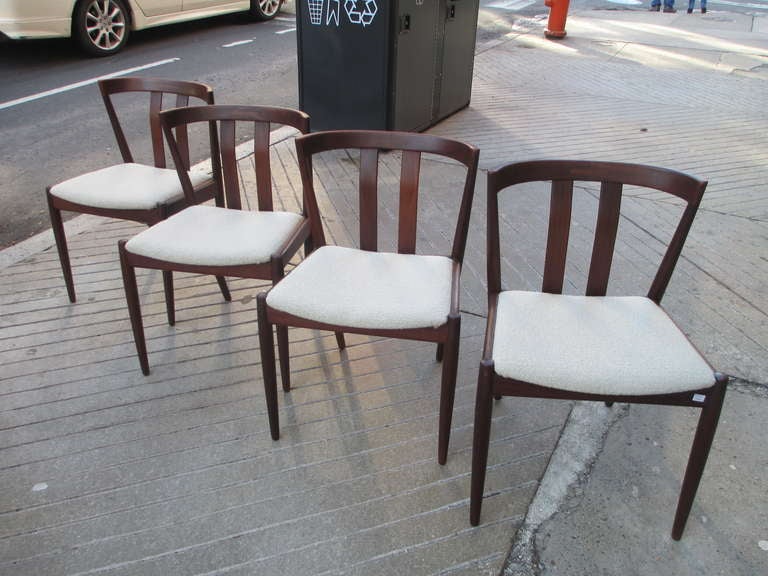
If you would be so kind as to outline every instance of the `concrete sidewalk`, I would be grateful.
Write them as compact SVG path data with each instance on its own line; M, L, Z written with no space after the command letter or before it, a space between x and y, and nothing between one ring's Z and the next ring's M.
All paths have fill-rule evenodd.
M471 106L430 131L479 145L483 169L513 160L562 157L636 161L679 169L710 180L704 202L663 303L715 367L734 376L710 459L682 542L669 538L676 496L696 422L693 410L599 405L505 400L496 404L483 525L474 530L468 523L469 468L475 379L484 326L484 173L479 176L462 284L463 333L453 432L447 466L438 466L435 459L438 373L432 346L368 338L349 338L349 351L340 356L328 334L291 330L295 390L279 399L284 436L275 444L268 436L257 346L254 297L265 286L259 282L233 281L233 303L224 305L211 278L178 275L177 327L165 326L160 274L144 273L141 286L152 371L147 379L139 373L123 298L115 242L141 229L133 224L84 218L68 223L79 303L68 304L51 238L44 234L0 254L0 487L0 574L639 574L760 574L768 572L767 454L760 434L768 407L768 223L768 31L765 18L719 12L670 15L631 10L571 13L564 41L543 39L544 19L518 19L505 38L478 48ZM628 235L619 237L614 290L637 292L636 279L653 269L662 202L652 196L633 196L626 201ZM330 243L354 243L357 214L350 169L356 160L341 154L316 165L321 207ZM542 255L529 214L547 207L526 195L505 224L521 266L507 268L517 288L536 288ZM428 161L423 176L429 184L427 245L441 248L453 171L445 165ZM295 207L300 190L291 141L274 145L275 179L284 207ZM587 205L578 205L573 218L588 230ZM396 159L385 157L381 175L396 171ZM577 267L569 281L578 289L585 273ZM393 216L384 210L384 231L394 230ZM586 249L575 236L574 255Z
M669 538L672 515L695 424L694 418L675 409L639 406L607 408L591 404L575 407L505 565L505 574L751 575L768 573L768 454L761 434L768 408L768 334L766 285L768 266L768 198L764 193L768 170L768 19L722 12L663 14L635 11L597 12L573 13L567 21L568 38L555 44L541 39L541 22L532 21L480 55L480 78L471 111L441 124L436 131L470 140L484 149L483 166L525 157L574 157L637 161L674 167L707 178L710 186L664 304L717 367L736 377L728 396L705 475L682 542Z

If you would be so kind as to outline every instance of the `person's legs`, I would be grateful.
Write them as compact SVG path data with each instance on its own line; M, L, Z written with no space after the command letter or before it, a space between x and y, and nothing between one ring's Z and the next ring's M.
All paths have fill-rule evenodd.
M673 13L677 11L674 8L674 0L664 0L664 6L663 10L664 12Z
M692 13L694 8L695 2L695 0L689 0L688 5L687 13ZM707 0L703 0L705 4L706 1Z
M707 11L707 0L702 0L700 1L701 13L706 13Z
M659 11L660 9L661 4L661 0L651 0L651 4L649 10L652 11Z

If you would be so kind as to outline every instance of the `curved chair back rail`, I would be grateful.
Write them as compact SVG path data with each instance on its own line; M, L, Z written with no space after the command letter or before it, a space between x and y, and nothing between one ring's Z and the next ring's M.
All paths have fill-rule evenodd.
M213 89L209 86L201 83L157 78L123 77L99 80L99 87L124 163L134 162L134 158L126 138L112 99L113 95L131 92L150 92L149 119L149 127L154 163L158 167L166 167L166 160L163 136L159 115L168 104L164 99L165 95L175 96L173 107L187 107L191 97L210 105L214 103ZM185 166L189 169L190 163L186 129L182 127L177 136L180 143Z
M548 237L542 291L552 293L562 293L569 236L573 198L573 185L575 181L601 183L598 217L586 292L589 296L606 295L618 225L624 186L631 185L665 192L685 201L687 205L648 293L648 297L659 303L666 289L706 187L707 183L680 172L663 168L629 163L553 160L543 160L509 164L488 173L488 210L489 242L495 243L489 249L488 268L489 292L496 293L501 292L500 255L498 221L498 193L506 188L527 182L552 181Z
M359 190L360 212L360 246L363 250L376 251L378 247L377 228L378 190L378 160L381 151L399 150L403 153L400 180L400 193L398 219L398 253L412 254L416 251L417 211L421 159L423 154L432 154L449 158L464 165L468 171L462 194L451 254L451 258L461 264L464 255L480 150L461 142L433 135L405 132L341 130L310 134L296 139L304 188L314 190L311 159L314 154L341 149L360 149L360 173ZM315 238L321 237L321 231L316 231Z
M271 126L276 124L293 127L301 133L308 133L310 124L309 116L304 112L286 108L262 106L217 105L213 106L198 106L167 110L160 114L160 121L176 166L186 166L184 155L185 142L178 142L178 131L196 123L208 122L212 165L214 177L222 177L219 186L223 191L227 208L241 209L242 204L236 158L236 124L253 123L254 160L256 171L258 210L273 210L272 178L269 151ZM193 187L187 170L178 170L183 189L189 199L193 193Z

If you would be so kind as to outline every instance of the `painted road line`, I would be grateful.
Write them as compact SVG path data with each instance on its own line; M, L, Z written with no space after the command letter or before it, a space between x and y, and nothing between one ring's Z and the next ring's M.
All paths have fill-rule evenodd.
M0 104L0 110L13 107L22 104L86 86L97 83L99 80L117 77L152 68L175 62L180 60L180 58L171 58L115 72L64 86L6 102Z
M293 28L283 29L285 30L276 31L275 34L283 34L296 31L296 29L294 26Z
M222 48L228 48L246 44L251 43L255 40L253 39L249 39L247 40L243 40L234 42L227 44L222 45Z

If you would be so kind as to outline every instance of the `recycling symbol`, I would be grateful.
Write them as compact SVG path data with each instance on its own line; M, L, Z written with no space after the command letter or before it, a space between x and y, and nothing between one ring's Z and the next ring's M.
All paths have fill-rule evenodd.
M359 24L365 27L366 26L371 24L378 11L376 0L345 0L344 7L349 21L354 24Z

